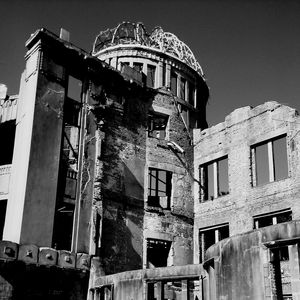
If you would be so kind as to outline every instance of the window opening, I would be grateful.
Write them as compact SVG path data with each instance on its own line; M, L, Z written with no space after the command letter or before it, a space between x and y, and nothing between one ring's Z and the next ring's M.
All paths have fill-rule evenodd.
M69 76L68 85L68 91L64 107L64 122L62 138L62 143L58 185L56 209L55 216L53 234L53 247L57 249L71 250L74 214L75 210L77 183L78 161L80 130L81 96L82 98L82 82L74 77Z
M271 259L270 264L271 264L270 269L271 274L270 275L271 279L274 283L272 286L273 292L277 297L277 299L292 299L291 273L290 270L290 261L288 247L290 246L284 246L276 248L270 250L270 255Z
M199 230L199 246L200 254L199 256L201 264L204 260L205 253L208 248L214 244L224 239L229 237L229 224L225 224L227 225L222 225L217 227L202 229Z
M162 65L162 86L165 86L166 84L166 65L164 62Z
M1 139L0 156L0 165L12 164L13 154L14 145L15 133L16 126L15 124L15 120L10 120L12 121L7 121L3 123L0 123L0 133Z
M134 62L133 65L133 69L137 71L138 72L142 72L143 70L143 63Z
M156 67L152 65L147 65L147 86L153 88L155 87L155 77Z
M194 108L195 104L195 85L193 83L189 82L189 87L188 100L189 104L191 104Z
M181 107L180 110L181 114L186 126L186 128L189 128L189 113L187 107L186 107L182 105L179 106Z
M166 129L168 122L168 116L166 115L150 113L148 117L148 136L160 139L165 139L166 137Z
M148 240L147 238L147 268L165 267L167 266L171 243L170 241L161 240L157 239L153 239L149 238Z
M148 185L149 186L148 191L148 205L150 206L159 207L167 209L170 209L170 203L172 184L171 182L172 178L172 173L168 171L151 168L149 168Z
M288 211L274 212L265 215L257 216L254 217L254 229L256 229L281 223L286 222L292 221L292 212L293 211L289 210Z
M100 296L100 300L113 300L113 285L106 285L108 286L103 286L101 287L99 292Z
M147 282L147 300L168 299L172 299L176 300L186 299L201 300L202 297L199 285L199 279L189 278L182 278L184 279L169 280L165 280L153 282Z
M262 185L276 180L280 180L288 177L288 164L287 157L286 136L282 136L271 140L255 145L251 147L252 159L252 175L253 179L252 182L253 186Z
M218 197L229 194L228 171L228 157L224 157L217 160L204 164L200 166L200 180L201 184L200 195L200 200L204 201L208 200L212 200Z
M175 72L171 71L171 84L170 89L171 87L171 91L175 97L176 95L177 97L177 74Z
M179 97L184 100L186 100L186 79L182 77L181 76L180 85L180 93Z
M4 239L3 238L3 233L5 222L6 211L7 205L7 200L1 200L0 203L0 240Z
M68 80L67 97L72 99L80 103L81 101L81 100L82 82L76 78L72 77L74 76L69 75Z

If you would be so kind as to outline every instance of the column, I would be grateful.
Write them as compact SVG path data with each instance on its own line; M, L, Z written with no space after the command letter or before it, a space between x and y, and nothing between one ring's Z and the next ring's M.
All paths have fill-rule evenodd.
M288 245L289 257L289 263L291 279L292 292L293 300L299 300L300 298L300 276L299 257L299 253L298 244Z

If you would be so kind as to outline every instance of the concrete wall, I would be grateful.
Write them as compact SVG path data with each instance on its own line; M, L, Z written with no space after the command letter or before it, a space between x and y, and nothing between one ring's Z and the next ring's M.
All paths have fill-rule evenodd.
M179 281L180 280L191 278L199 280L199 278L204 271L201 265L188 265L180 267L172 267L130 271L96 278L94 284L89 293L90 297L89 299L93 299L92 297L100 294L97 290L104 286L113 285L113 290L114 300L147 299L147 288L146 284L148 281L155 282ZM201 299L199 294L197 299ZM95 297L97 299L101 298ZM201 294L201 287L200 292Z
M277 247L281 245L289 245L289 252L293 251L293 247L298 244L300 233L300 221L294 221L289 223L283 223L242 234L226 239L210 247L207 251L205 256L206 260L204 266L207 270L213 266L209 276L210 286L210 290L215 293L215 298L211 296L209 299L226 299L230 300L251 299L277 299L274 290L274 285L271 265L270 250L273 247ZM293 299L298 297L299 285L299 262L298 253L295 261L292 254L289 261L291 270L296 266L297 270L292 276L292 289Z
M300 210L298 195L300 178L299 174L300 151L299 144L299 118L297 112L293 109L275 102L268 102L254 108L246 107L237 109L225 118L225 122L202 131L194 130L195 154L195 176L199 180L199 165L214 160L228 154L229 194L202 203L199 199L200 188L196 183L194 192L195 202L195 217L194 238L195 262L199 262L199 229L224 223L229 223L229 232L230 236L248 231L253 229L253 216L260 214L291 208L294 220L299 218ZM286 133L288 165L288 178L258 186L252 186L252 167L250 146L278 136Z

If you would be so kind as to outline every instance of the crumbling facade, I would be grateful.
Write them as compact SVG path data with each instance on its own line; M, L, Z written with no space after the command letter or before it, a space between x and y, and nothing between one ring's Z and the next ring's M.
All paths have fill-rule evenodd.
M156 28L149 35L142 23L123 22L115 28L100 32L95 41L92 55L68 42L68 35L63 29L60 37L44 29L36 31L26 43L26 68L22 75L19 95L8 97L5 86L1 86L0 133L5 133L5 147L0 148L0 231L2 238L0 242L0 295L2 299L150 299L297 299L299 284L299 263L298 252L299 230L297 197L299 193L299 117L294 109L270 101L255 108L246 107L235 110L220 124L207 129L205 109L209 94L202 70L189 47L172 34Z

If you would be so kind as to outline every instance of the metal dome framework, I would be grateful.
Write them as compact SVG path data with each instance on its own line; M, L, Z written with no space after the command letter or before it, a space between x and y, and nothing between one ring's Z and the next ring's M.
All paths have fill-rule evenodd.
M164 32L161 27L156 27L149 36L144 25L140 23L123 22L113 29L108 29L99 33L95 40L93 47L93 54L95 55L106 48L118 45L133 45L135 44L149 47L167 54L176 58L182 61L203 76L203 71L190 48L175 35L169 32Z

